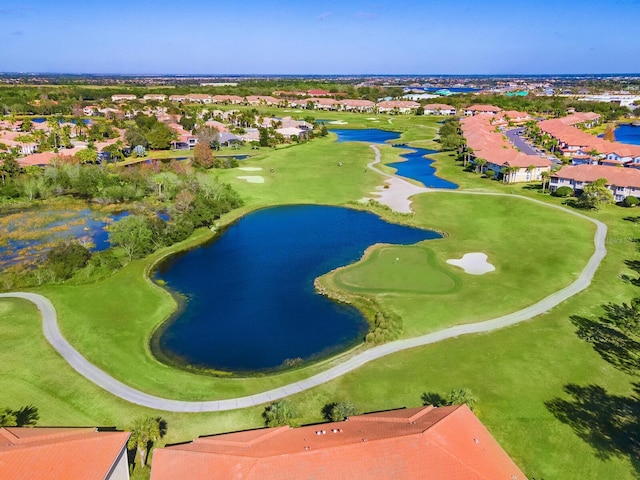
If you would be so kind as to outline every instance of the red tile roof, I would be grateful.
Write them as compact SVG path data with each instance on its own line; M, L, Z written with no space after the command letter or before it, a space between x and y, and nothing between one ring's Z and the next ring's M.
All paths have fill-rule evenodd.
M635 158L640 157L640 146L608 141L585 132L572 125L594 120L600 116L597 114L588 112L586 113L578 113L565 117L542 121L538 123L539 128L544 132L550 134L561 142L571 146L575 146L580 147L587 152L595 149L599 154L607 154L614 153L622 157L630 157Z
M190 443L154 450L151 480L183 478L198 480L221 478L234 478L246 480L267 478L290 479L330 478L335 479L447 479L506 480L526 478L486 429L466 406L434 408L430 406L350 417L347 421L308 426L299 428L280 427L199 438Z
M466 111L479 112L494 113L499 113L502 109L496 106L490 105L477 104L468 107L464 110Z
M482 114L471 116L460 120L461 127L468 146L474 151L474 155L478 158L482 158L496 165L526 168L530 166L539 167L546 167L550 169L552 163L545 158L535 155L528 155L519 151L504 137L502 133L495 131L495 125L491 122L496 118L492 115Z
M633 168L625 168L618 166L592 165L578 165L574 166L566 166L550 176L553 177L589 183L604 177L607 181L607 185L622 187L631 187L640 188L640 170Z
M389 100L387 101L382 101L377 104L378 108L388 109L392 109L396 108L401 109L410 108L408 109L420 107L420 103L413 101Z
M0 429L0 478L5 479L43 480L68 479L101 480L105 478L124 450L130 434L126 432L100 432L93 428L28 428L6 427Z

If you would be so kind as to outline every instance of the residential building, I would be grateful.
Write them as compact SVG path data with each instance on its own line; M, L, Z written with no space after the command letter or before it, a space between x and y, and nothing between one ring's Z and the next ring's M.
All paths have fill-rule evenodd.
M212 103L235 104L240 104L244 103L244 98L236 95L214 95L211 101Z
M72 479L95 480L129 480L129 469L126 444L131 433L114 431L102 431L96 428L36 428L2 427L0 431L0 479L27 479L68 480Z
M137 96L133 94L113 94L111 98L113 102L131 101L137 99Z
M379 102L376 106L379 113L394 113L407 114L415 112L421 105L417 102L413 101L395 100L386 100Z
M164 102L167 98L168 97L164 94L146 94L143 96L143 100L148 101L157 101Z
M183 103L187 101L187 95L180 95L176 94L174 95L170 95L169 98L170 101L173 102Z
M311 98L306 100L315 104L315 109L322 110L333 110L331 111L339 110L342 106L341 102L337 100L330 98Z
M189 94L187 95L186 96L186 101L192 103L199 103L208 104L212 103L212 96L208 94Z
M640 197L640 170L633 168L623 168L611 166L597 165L585 165L566 166L551 175L549 184L551 193L563 186L569 186L578 194L583 190L585 186L599 179L603 178L607 180L606 185L613 194L616 201L621 201L628 196Z
M487 105L477 104L466 108L464 111L464 116L472 116L480 114L488 114L495 115L502 111L502 109L498 107L491 105Z
M172 480L180 477L194 480L240 478L246 480L270 478L303 479L319 478L352 480L357 479L432 480L438 479L523 480L525 476L467 406L432 407L404 409L353 416L344 421L295 428L281 427L253 430L198 438L191 442L154 450L151 474L151 480Z
M492 114L485 113L463 118L460 123L467 145L471 153L470 161L475 162L482 158L486 163L481 167L483 172L490 170L507 183L529 182L542 180L542 172L551 172L551 161L539 155L528 155L517 150L496 127L493 122L496 117Z
M456 111L455 107L449 105L443 104L433 103L435 104L428 104L424 105L424 115L456 115Z
M84 115L88 116L92 116L97 114L99 110L99 107L95 105L88 105L84 107L83 107L82 111Z
M349 99L339 101L343 110L350 111L354 111L362 113L370 113L374 112L375 108L375 103L369 100Z

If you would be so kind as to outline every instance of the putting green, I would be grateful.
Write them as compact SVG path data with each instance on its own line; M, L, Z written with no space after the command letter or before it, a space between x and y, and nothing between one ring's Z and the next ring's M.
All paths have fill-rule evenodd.
M461 288L462 282L457 276L439 264L433 251L425 247L417 246L378 246L369 251L361 261L351 266L343 268L335 272L335 281L337 286L351 292L368 293L397 293L442 294L456 292Z

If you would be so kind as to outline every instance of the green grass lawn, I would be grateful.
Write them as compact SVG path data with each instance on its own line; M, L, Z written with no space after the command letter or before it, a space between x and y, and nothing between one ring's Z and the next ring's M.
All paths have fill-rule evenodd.
M417 246L382 246L370 252L361 262L334 272L334 281L336 286L342 290L358 293L400 293L435 294L451 293L461 287L461 280L445 266L437 262L434 252L428 248Z
M616 396L631 397L637 377L618 371L575 335L570 315L596 316L604 303L626 301L640 291L620 277L632 273L624 262L639 258L634 239L640 237L640 223L623 220L637 211L609 206L588 214L608 224L607 254L589 289L529 322L488 334L467 336L389 356L322 386L292 397L302 413L301 424L321 420L321 407L328 402L351 399L363 411L421 405L420 395L428 390L444 394L456 387L470 388L478 399L478 416L531 479L613 478L632 479L640 475L628 451L611 451L596 439L609 420L615 424L608 408L594 408L587 398L567 393L566 385L599 386L605 393L603 405L616 406ZM411 258L412 265L398 281L409 286L426 271L432 287L445 271L460 279L460 289L449 293L406 292L378 297L384 306L402 314L406 336L453 323L478 320L528 305L573 280L593 250L593 225L564 213L515 198L462 195L448 192L422 195L414 199L415 215L396 219L446 232L448 237L409 247L393 247L343 271L350 272L352 288L379 289L386 281L373 278L378 272L388 272L396 258ZM211 399L242 395L294 381L336 362L336 358L317 365L276 375L245 379L219 378L173 369L156 361L149 353L148 335L176 306L170 294L146 280L147 262L136 261L109 279L86 285L55 285L37 290L55 302L62 330L72 344L91 360L123 381L152 393L174 398ZM36 405L41 413L40 425L116 425L124 429L139 414L159 414L169 421L169 433L163 442L187 441L196 436L261 426L262 406L233 412L198 414L153 412L117 399L76 374L43 339L38 311L25 301L1 299L0 310L3 333L0 343L0 406ZM220 178L234 184L248 205L220 221L226 223L245 211L267 205L291 203L345 204L359 199L380 184L380 176L363 170L374 154L365 144L336 144L329 137L303 145L260 153L241 165L263 168L262 172L221 171ZM538 189L519 185L504 185L467 172L447 153L434 155L439 174L466 189L513 193L560 205L563 201L540 193ZM475 278L444 262L474 251L486 252L497 271ZM425 149L432 138L419 136L421 118L397 116L384 126L393 126ZM591 421L587 429L578 430L552 413L551 405L562 405L562 399ZM374 123L365 116L315 112L317 118L342 118L354 127ZM265 184L248 184L236 176L263 174ZM392 162L395 152L383 146L383 160ZM209 238L211 234L203 229L193 241ZM431 119L423 120L425 133L433 127ZM424 256L426 250L433 251L433 264ZM372 126L383 128L383 118Z

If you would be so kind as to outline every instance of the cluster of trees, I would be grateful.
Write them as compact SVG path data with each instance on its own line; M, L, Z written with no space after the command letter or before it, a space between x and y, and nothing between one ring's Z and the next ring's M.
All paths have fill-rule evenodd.
M459 120L456 118L445 119L439 131L439 140L443 151L456 151L460 154L466 143L461 131Z
M157 120L156 116L150 116L139 113L134 117L134 123L127 128L125 134L126 142L133 148L140 145L146 149L163 150L169 149L172 142L177 139L176 133L166 124Z
M432 405L436 407L466 404L473 411L477 403L477 400L471 390L464 388L454 388L445 395L444 396L436 392L426 392L422 394L421 399L424 405Z
M129 260L142 257L160 248L183 240L189 237L196 228L210 225L223 214L242 205L242 201L238 194L229 186L208 175L200 173L192 177L182 178L170 172L153 176L158 188L159 195L172 201L166 206L169 214L167 221L154 213L130 215L114 223L110 228L109 239L111 244L121 248L126 254Z
M422 405L432 405L438 407L442 406L461 405L465 404L473 411L478 402L472 391L466 388L454 388L446 394L442 395L436 392L426 392L421 395ZM262 416L267 427L285 426L286 425L295 426L301 414L295 405L287 400L279 400L266 406ZM336 422L346 420L349 416L359 415L359 408L352 401L338 401L325 404L321 410L322 417L329 422ZM637 311L640 313L640 299L637 299ZM637 321L635 326L640 329L640 321Z
M268 405L263 412L266 427L273 427L289 425L294 426L301 415L296 406L286 400L279 400ZM323 417L326 421L333 422L342 421L351 416L358 414L358 409L356 405L349 401L340 401L325 404L322 408L321 412Z

